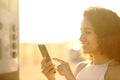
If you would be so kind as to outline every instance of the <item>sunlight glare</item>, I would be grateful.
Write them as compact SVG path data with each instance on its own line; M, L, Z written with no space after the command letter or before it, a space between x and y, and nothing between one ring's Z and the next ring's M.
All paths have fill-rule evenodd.
M83 10L89 6L101 6L112 9L116 11L119 10L119 5L117 1L109 1L109 3L108 5L108 1L102 0L66 0L30 0L20 0L19 2L20 4L20 12L19 10L20 14L20 42L25 42L23 41L32 42L36 41L39 42L56 42L71 41L78 40L80 35L79 33L80 27L80 21L82 17L82 14ZM115 4L112 4L113 3Z

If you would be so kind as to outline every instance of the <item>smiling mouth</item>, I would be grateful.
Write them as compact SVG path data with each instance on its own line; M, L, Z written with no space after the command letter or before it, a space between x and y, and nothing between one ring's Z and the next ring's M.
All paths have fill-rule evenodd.
M82 48L84 48L89 45L85 43L83 45L82 43Z
M88 45L88 43L82 43L83 47L85 45Z

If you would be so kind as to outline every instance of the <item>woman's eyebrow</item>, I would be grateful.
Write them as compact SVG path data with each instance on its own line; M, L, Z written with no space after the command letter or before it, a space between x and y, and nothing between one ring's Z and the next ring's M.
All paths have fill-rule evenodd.
M91 30L93 28L86 27L84 28L80 28L80 30Z

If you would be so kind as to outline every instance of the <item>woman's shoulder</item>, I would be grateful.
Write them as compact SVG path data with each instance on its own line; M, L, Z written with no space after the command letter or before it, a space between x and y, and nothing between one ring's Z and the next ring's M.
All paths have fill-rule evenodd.
M119 69L120 71L120 62L114 60L109 64L109 68L112 70Z
M120 62L116 61L112 61L109 65L107 73L107 78L108 76L109 80L120 80Z
M80 71L91 61L82 61L78 63L75 68L74 74L76 77L79 72Z

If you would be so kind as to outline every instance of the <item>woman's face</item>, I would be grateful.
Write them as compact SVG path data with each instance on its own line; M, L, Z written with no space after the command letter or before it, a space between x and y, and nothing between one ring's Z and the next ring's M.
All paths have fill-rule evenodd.
M81 25L81 33L80 40L82 44L83 52L86 53L92 53L93 54L98 51L98 47L97 36L95 33L93 28L90 22L85 18L83 18Z

